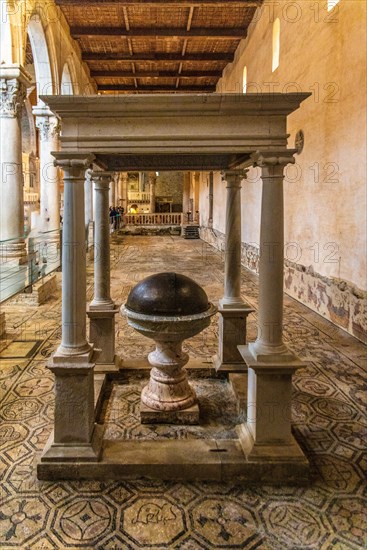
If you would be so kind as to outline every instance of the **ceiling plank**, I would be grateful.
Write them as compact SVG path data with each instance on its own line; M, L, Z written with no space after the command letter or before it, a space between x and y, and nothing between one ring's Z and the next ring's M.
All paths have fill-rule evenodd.
M212 38L234 39L238 40L246 36L246 30L242 28L192 28L189 32L182 28L173 28L169 27L157 28L153 27L141 28L137 28L129 30L119 27L76 26L70 26L70 32L73 37L91 36L96 37L105 37L118 36L131 38L166 37L171 39L174 36L189 38L191 37Z
M132 6L147 6L152 5L165 8L170 5L179 5L183 7L199 6L202 7L208 6L215 7L246 7L251 8L260 6L264 0L124 0L123 4L127 7ZM84 6L88 6L115 5L121 4L121 0L55 0L56 5L61 6L75 6L79 7Z
M128 53L100 52L96 53L92 52L82 52L82 57L83 61L130 61L128 62L137 61L177 61L181 62L188 61L233 61L234 57L234 53L223 52L215 53L198 53L186 54L184 58L181 53L136 53L132 55Z
M105 85L103 84L98 86L98 91L127 91L160 92L165 91L169 92L176 91L189 92L187 91L198 92L214 92L216 88L216 85L194 86L196 85L188 86L181 86L177 89L175 85L171 86L151 85L139 85L137 89L132 85Z
M134 78L157 77L167 78L171 77L189 78L220 77L222 74L222 70L208 70L186 71L182 72L178 71L159 71L161 70L139 72L118 70L91 70L90 73L92 77L101 78L113 78L117 77L122 78Z

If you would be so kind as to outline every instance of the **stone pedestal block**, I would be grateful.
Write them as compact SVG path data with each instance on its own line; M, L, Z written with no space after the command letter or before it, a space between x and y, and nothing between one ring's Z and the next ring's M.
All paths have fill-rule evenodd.
M32 305L37 306L43 304L57 292L57 282L55 273L45 277L41 280L32 286L32 292L26 292L20 293L12 300L16 303L24 303L28 305Z
M254 357L249 346L239 346L239 350L248 368L247 422L246 429L253 439L254 446L274 446L290 445L293 439L291 432L291 413L292 377L297 369L303 367L304 363L288 352L284 357L278 355L270 356Z
M118 308L114 308L109 310L102 310L94 309L90 306L87 313L90 321L89 341L93 343L95 349L100 351L96 359L96 367L95 372L113 372L119 370L120 360L115 354L115 315L118 311Z
M218 354L214 356L213 360L216 371L238 372L242 372L247 369L237 346L246 344L246 328L247 316L255 310L245 304L235 308L219 308L219 337Z
M52 461L97 461L100 457L102 437L95 424L94 403L94 353L91 351L82 355L68 357L55 353L47 367L55 374L55 409L54 430L41 458L43 462Z

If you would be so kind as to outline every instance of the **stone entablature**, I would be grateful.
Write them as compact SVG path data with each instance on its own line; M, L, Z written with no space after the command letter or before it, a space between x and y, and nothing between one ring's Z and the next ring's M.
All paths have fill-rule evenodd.
M287 151L287 136L286 117L299 107L302 102L312 94L306 93L290 93L286 94L248 94L244 95L222 94L133 96L72 96L41 96L42 100L62 119L61 147L64 152L95 153L98 161L113 171L156 170L222 170L248 161L251 165L250 154L259 151Z

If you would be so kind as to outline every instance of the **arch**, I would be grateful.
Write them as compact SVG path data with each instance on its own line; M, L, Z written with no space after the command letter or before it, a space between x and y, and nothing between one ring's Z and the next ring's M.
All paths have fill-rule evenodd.
M246 93L247 91L247 66L244 66L243 72L242 85L242 89L243 93Z
M279 18L275 19L275 20L273 24L272 47L272 72L273 72L278 68L280 60L280 20Z
M12 48L13 44L11 28L10 20L9 16L5 15L0 19L0 50L1 54L0 63L3 63L7 65L13 63L13 53Z
M74 82L71 75L70 68L68 62L65 62L62 73L61 79L60 94L63 95L73 95L74 91L75 81Z
M22 140L23 152L31 155L35 156L37 151L37 144L36 131L34 117L32 113L32 106L28 97L24 103L22 111Z
M327 0L327 11L331 11L339 2L339 0Z
M52 76L48 45L40 17L35 12L31 17L28 23L27 32L31 46L33 56L36 79L37 92L37 96L44 95L52 95L54 92L54 85Z
M22 10L17 8L15 5L7 0L1 0L0 35L0 64L10 65L14 63L19 64L23 62L21 54L22 50Z

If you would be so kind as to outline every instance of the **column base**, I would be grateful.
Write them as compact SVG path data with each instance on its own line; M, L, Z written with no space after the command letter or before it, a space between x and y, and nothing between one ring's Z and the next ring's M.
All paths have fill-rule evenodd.
M299 368L306 366L305 363L286 348L286 353L258 354L254 348L254 343L250 343L247 345L242 345L238 346L238 350L247 367L264 370L281 369L283 366L285 370L289 369L293 373Z
M285 476L284 483L292 484L294 481L301 482L303 479L306 483L309 480L310 468L309 462L297 442L293 436L287 444L258 445L255 443L247 424L238 425L237 430L240 444L247 461L248 462L256 465L259 477L257 481L262 482L262 471L267 478L269 475L269 467L273 472L273 476L272 483L277 484L277 465Z
M87 314L90 320L90 324L89 339L100 352L96 360L96 367L99 369L94 372L118 372L120 364L119 359L115 354L115 315L119 310L113 302L109 308L110 309L94 306L92 304L88 307Z
M112 362L101 363L97 361L95 365L94 372L96 374L101 374L117 372L122 368L123 362L122 358L120 356L116 355L115 355Z
M220 315L219 320L219 345L218 352L213 358L213 365L217 372L246 372L247 368L239 351L238 346L246 343L246 332L247 316L255 310L246 304L238 305L235 307L231 307L227 304L223 306L221 302L218 311Z
M179 410L156 410L149 407L141 401L140 406L140 418L142 424L164 424L187 425L195 425L199 424L199 406L197 403L185 409Z
M81 445L75 444L71 445L55 443L54 440L54 433L52 432L41 457L40 462L58 462L62 463L69 462L98 462L100 459L102 451L103 435L103 426L95 424L90 444Z
M17 243L4 243L0 244L0 261L4 263L8 263L14 265L22 265L28 263L28 255L25 242L22 241Z
M253 342L248 345L249 351L254 359L258 362L269 363L288 362L296 360L296 358L287 348L285 344L282 344L278 346L265 346L258 342Z

